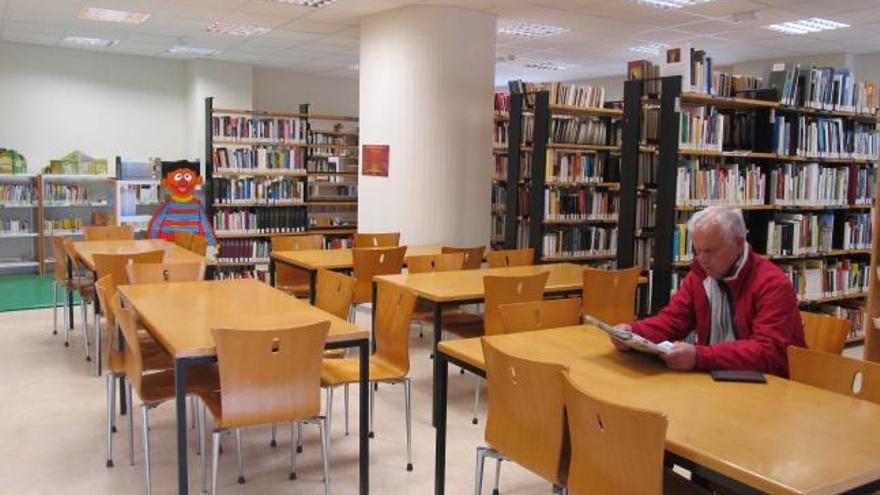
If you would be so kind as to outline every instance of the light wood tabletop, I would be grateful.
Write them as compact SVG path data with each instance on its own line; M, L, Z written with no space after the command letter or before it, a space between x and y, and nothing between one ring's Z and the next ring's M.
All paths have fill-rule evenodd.
M872 403L769 375L767 384L714 382L708 373L682 373L669 371L657 357L634 352L623 353L615 350L605 333L591 326L580 326L489 337L501 350L536 360L556 362L569 366L573 377L587 390L604 400L661 412L668 417L667 451L727 477L768 493L801 494L826 494L839 493L880 479L880 406ZM440 342L439 352L480 369L485 367L479 338Z
M368 338L367 331L258 281L251 279L237 279L217 281L183 282L120 286L119 290L126 305L133 307L144 326L169 353L176 358L189 357L214 356L216 352L211 330L218 327L246 329L283 328L329 320L331 324L327 342L341 342Z
M352 249L333 249L326 250L279 251L271 253L271 257L278 262L289 264L307 270L327 269L332 270L341 270L353 268L353 260ZM424 255L432 255L441 254L442 245L436 245L407 246L406 257Z
M384 275L374 277L374 281L383 281L407 288L423 298L435 302L475 301L483 299L484 295L483 277L488 275L515 276L532 275L549 271L549 277L544 291L548 293L580 290L583 284L582 279L583 266L569 263L560 263L500 268L486 268L470 270L418 273L414 274Z
M160 250L165 250L163 263L189 263L208 262L206 258L166 240L158 239L144 239L142 240L117 240L95 241L78 241L73 243L73 247L82 263L90 270L95 271L94 254L130 254Z

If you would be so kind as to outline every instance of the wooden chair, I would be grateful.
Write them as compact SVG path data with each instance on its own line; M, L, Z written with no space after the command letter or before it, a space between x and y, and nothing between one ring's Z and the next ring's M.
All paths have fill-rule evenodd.
M74 290L79 297L82 323L83 340L86 353L86 361L91 361L91 352L88 331L88 305L92 303L93 311L95 306L94 281L93 275L80 264L77 253L73 245L73 239L67 238L60 241L64 252L60 256L56 253L56 264L64 264L60 267L56 266L56 276L61 271L72 274L68 277L65 296ZM67 321L65 325L65 347L69 347L69 332L73 322ZM97 351L100 352L100 346Z
M174 231L173 238L176 245L185 249L190 250L192 243L193 233L189 231L180 229Z
M148 370L144 363L144 355L141 349L134 310L121 307L120 298L114 298L112 310L124 340L124 356L123 361L126 378L126 398L128 403L129 435L131 461L134 465L132 391L141 398L143 448L144 452L144 463L147 494L151 494L151 473L149 431L149 410L175 397L175 374L173 368L159 371ZM215 364L205 364L187 367L187 395L197 395L205 399L219 389L218 374ZM200 434L198 439L201 446L204 442L204 421L198 427ZM206 475L203 461L203 486Z
M193 234L191 244L189 250L201 256L205 256L206 254L209 243L206 237L201 235Z
M504 304L498 307L504 333L512 333L570 326L581 324L581 298L565 298L522 303Z
M125 266L129 283L135 284L193 281L197 281L204 280L205 270L205 262L197 263L130 263Z
M120 226L84 226L82 229L84 236L84 240L89 241L116 240L134 240L134 231L130 225L122 225Z
M462 269L477 269L481 268L486 248L485 246L469 247L459 247L443 246L441 249L441 254L464 253L464 261Z
M842 394L880 404L880 364L812 350L794 346L789 346L787 351L790 379L796 381Z
M635 267L621 270L584 268L583 275L583 312L612 325L631 322L635 319L635 299L641 268Z
M353 259L353 276L355 280L355 290L353 304L369 303L372 299L372 278L377 275L396 274L401 273L407 246L398 247L376 248L356 248L352 249Z
M113 285L109 274L95 282L96 295L105 315L105 326L108 335L106 356L104 360L107 377L107 467L113 467L113 433L116 429L115 418L116 388L116 379L125 377L124 352L120 350L116 339L117 333L116 321L113 308L120 306L119 293L110 295ZM144 370L168 370L173 369L173 360L170 355L149 336L139 332L140 349ZM96 326L100 324L96 320Z
M831 315L801 311L801 316L803 323L805 340L808 348L812 350L830 353L840 355L844 348L847 337L851 330L851 324L849 320L831 316Z
M563 402L563 378L561 372L566 369L562 364L537 362L503 352L493 345L489 339L483 338L482 343L487 373L489 401L485 433L485 439L488 446L477 447L476 480L476 495L481 493L485 457L495 458L499 463L496 471L495 494L498 489L498 477L501 460L510 460L555 485L564 486L563 471L563 436L565 428Z
M409 273L418 273L459 270L463 269L466 253L462 251L436 255L411 256L407 258L407 265ZM449 308L443 312L443 321L445 325L460 326L482 326L482 317L476 314L463 312L460 308ZM422 337L424 324L433 322L433 305L424 300L418 300L413 320L419 322L419 336Z
M65 347L69 346L69 337L70 323L68 319L69 309L67 304L69 295L74 292L83 292L87 294L94 283L92 278L74 271L73 276L69 276L68 267L68 249L65 244L71 242L60 236L53 236L51 239L53 254L55 258L54 275L51 286L53 295L53 335L57 335L57 314L59 289L63 289L62 302L63 322L65 334ZM87 335L83 333L84 343L87 343ZM83 327L85 328L87 322L83 318ZM80 304L84 304L83 299Z
M489 268L497 268L534 265L534 248L527 249L489 251L486 256Z
M406 259L408 271L411 273L421 273L439 271L450 271L463 269L465 253L451 253L449 254L429 255L411 256Z
M380 247L394 247L399 246L400 236L400 232L395 232L391 233L354 233L354 247L357 248Z
M213 334L216 345L220 379L220 388L205 397L205 402L216 422L212 437L212 494L216 494L221 431L231 429L235 432L237 448L241 452L240 428L248 426L282 422L291 422L291 464L290 479L296 479L296 457L294 435L294 423L317 424L320 430L325 486L325 494L331 493L327 453L327 419L320 415L320 397L322 353L330 325L329 320L293 328L273 330L231 329L214 329ZM239 455L239 483L245 482L241 458Z
M415 294L403 288L380 282L377 288L377 302L374 333L376 349L369 359L369 379L371 383L404 383L405 412L407 435L407 470L412 471L411 426L411 387L408 375L410 366L409 355L409 328L416 301ZM339 385L359 383L359 358L345 358L324 360L322 364L321 377L322 386L327 388L327 418L329 426L332 417L333 389ZM370 437L372 433L375 401L374 396L374 387L370 386Z
M307 298L310 292L309 274L305 271L285 264L275 264L275 284L276 288L296 297ZM324 239L322 235L310 235L302 236L280 235L271 237L271 248L273 252L282 251L322 250Z

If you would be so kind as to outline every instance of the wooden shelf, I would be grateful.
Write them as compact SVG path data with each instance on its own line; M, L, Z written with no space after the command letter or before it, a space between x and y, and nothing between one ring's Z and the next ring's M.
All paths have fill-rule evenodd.
M0 209L7 208L13 209L18 208L37 208L37 203L31 204L8 203L0 203Z
M738 208L745 211L822 211L845 210L870 210L873 205L788 205L766 204L758 205L718 205L734 208ZM674 208L679 211L696 211L715 205L679 205Z
M305 204L311 206L357 206L359 202L353 201L310 201Z
M308 204L303 202L278 203L256 202L247 202L245 203L216 203L211 206L214 208L227 208L250 207L282 207L305 206Z
M221 267L245 267L252 266L260 264L269 264L269 259L257 261L233 262L229 262L219 261L213 262L214 266Z
M544 256L542 259L543 262L555 262L553 263L562 262L587 261L600 260L612 260L616 258L616 254L609 254L607 255L574 256Z
M825 297L816 299L806 300L800 300L798 305L810 305L841 301L848 300L852 300L864 298L868 296L869 292L857 292L859 293L846 294L842 295Z
M267 110L253 110L233 109L213 108L211 113L216 114L241 115L290 118L305 118L310 116L307 114L295 112L287 112Z
M328 114L308 114L308 118L311 120L341 121L342 122L357 122L359 121L358 117L350 116L344 116Z
M254 146L267 146L281 148L291 148L308 147L307 143L302 143L282 141L264 140L257 139L251 140L235 140L215 139L211 142L214 147L231 146L249 147Z
M758 205L718 205L719 206L723 206L740 209L745 211L750 210L776 210L778 209L777 205L770 205L760 204ZM677 205L675 209L679 211L695 211L717 205Z
M545 187L562 188L587 188L591 187L602 188L619 189L621 183L617 182L575 182L553 181L545 181Z
M307 172L303 171L286 171L266 169L264 170L254 170L248 171L242 170L238 171L222 170L218 170L213 173L213 177L228 177L251 176L282 177L303 177L307 176Z
M681 99L683 103L703 105L710 105L723 108L764 109L773 109L781 107L779 102L738 97L722 97L692 92L682 92Z
M310 176L333 176L354 177L359 177L359 173L355 172L308 172L307 175Z
M329 135L334 136L359 137L359 133L352 131L337 131L329 130L311 129L309 132L313 134Z
M293 236L318 235L354 233L356 233L356 227L352 226L343 228L331 228L333 227L311 230L292 232L262 233L256 232L237 233L225 232L216 232L217 239L255 238L269 238L277 236Z
M311 143L305 146L312 148L328 148L351 149L358 149L360 145L345 144L325 143L323 144Z
M611 145L589 144L563 143L547 143L547 149L560 150L583 151L620 151L620 146Z
M622 118L623 114L623 111L618 109L613 109L589 107L580 107L567 105L551 104L548 107L551 114L559 114L579 116L588 116L603 117Z
M854 255L870 255L871 253L870 249L854 249L850 250L834 249L830 251L815 253L800 255L773 255L769 256L759 253L771 260L776 261L795 261L805 259L813 259L829 257L834 257Z
M546 225L571 225L588 224L603 223L601 224L617 223L619 219L615 218L613 219L556 219L552 220L548 219L544 219L543 222Z
M0 232L0 239L7 239L30 238L34 238L38 236L38 233L34 232Z

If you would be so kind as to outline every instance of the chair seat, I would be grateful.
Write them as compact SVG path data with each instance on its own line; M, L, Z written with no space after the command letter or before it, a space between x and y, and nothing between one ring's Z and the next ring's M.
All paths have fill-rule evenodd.
M173 369L143 374L140 395L142 402L155 404L172 399L175 395L175 373ZM186 394L197 394L204 398L219 390L219 372L216 364L212 363L187 367Z
M168 353L148 335L141 335L141 341L140 341L143 366L145 370L166 370L174 368L173 357ZM124 374L125 370L124 365L124 356L116 349L108 349L107 360L107 368L111 373L119 375Z
M288 294L298 298L305 298L309 297L311 291L310 286L307 282L306 284L294 284L288 285L276 286L276 289L280 290Z
M321 378L321 385L325 387L359 382L359 369L360 363L358 358L344 358L342 359L331 359L322 361ZM401 370L380 356L371 356L369 360L369 381L396 381L405 377L408 370Z

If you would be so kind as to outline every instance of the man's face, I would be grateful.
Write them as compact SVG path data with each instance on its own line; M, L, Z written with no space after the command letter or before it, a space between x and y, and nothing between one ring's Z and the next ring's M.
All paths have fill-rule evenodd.
M202 183L202 179L191 170L187 168L179 168L168 173L162 181L162 185L177 196L184 196L191 195L197 186Z
M744 240L740 238L731 240L718 224L708 224L697 229L693 234L692 244L695 259L709 276L715 279L721 279L726 276L742 251L742 244Z

